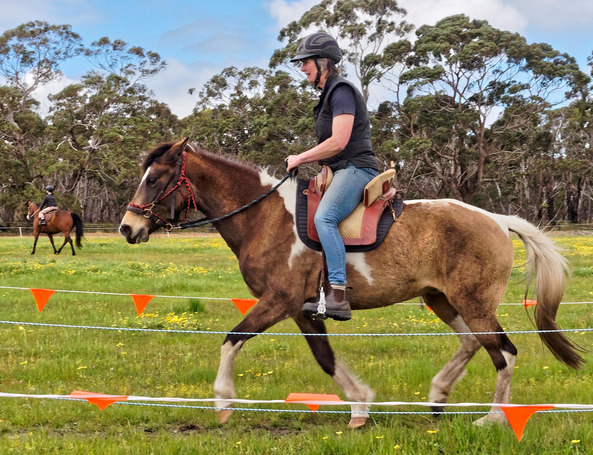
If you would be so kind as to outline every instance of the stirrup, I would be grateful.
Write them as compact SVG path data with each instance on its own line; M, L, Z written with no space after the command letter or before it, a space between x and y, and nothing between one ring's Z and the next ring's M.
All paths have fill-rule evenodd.
M319 297L316 303L317 305L315 310L315 303L311 302L305 303L302 312L312 320L318 320L322 321L327 319L328 317L326 313L326 305L325 294L322 286L319 293Z

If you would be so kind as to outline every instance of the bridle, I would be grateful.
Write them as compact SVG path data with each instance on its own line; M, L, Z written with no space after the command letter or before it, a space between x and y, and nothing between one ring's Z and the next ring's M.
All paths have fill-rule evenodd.
M30 220L33 216L34 217L36 213L40 211L39 206L33 213L28 213L26 217L28 219L26 220ZM30 212L32 204L33 205L34 205L33 203L29 203L29 212Z
M185 221L188 216L191 208L199 212L196 200L192 190L192 186L185 173L187 152L183 151L181 159L177 161L176 170L157 197L150 203L143 205L128 203L127 210L141 215L148 219L152 219L159 227L163 227L169 232L173 229L184 229L202 226L227 219L245 210L259 202L271 194L290 177L296 175L288 173L274 186L269 190L257 198L241 207L231 212L216 218L210 219L205 217L198 220L190 221L186 223L175 225L156 214L153 210L156 205L176 190L180 191L187 201L186 208ZM171 198L171 203L170 218L172 222L175 218L175 198ZM166 187L178 176L176 184L170 190L165 193ZM184 195L181 188L184 184L188 191L187 197Z
M152 218L159 227L163 226L168 231L173 230L173 224L155 213L154 208L158 203L170 195L176 190L179 190L183 196L185 196L180 188L184 185L188 191L186 198L187 199L186 210L184 221L188 217L190 209L193 208L198 211L197 204L189 181L185 173L187 157L185 150L176 165L176 169L163 189L152 202L144 205L134 204L130 202L126 210L143 215L147 220ZM171 198L170 217L172 221L175 219L175 198ZM165 192L166 188L177 178L175 185L171 187L170 191Z

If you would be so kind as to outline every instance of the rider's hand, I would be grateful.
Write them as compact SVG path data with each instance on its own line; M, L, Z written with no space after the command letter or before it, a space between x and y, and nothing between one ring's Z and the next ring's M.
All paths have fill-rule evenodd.
M285 160L287 172L290 173L294 170L299 167L300 161L298 155L289 155Z

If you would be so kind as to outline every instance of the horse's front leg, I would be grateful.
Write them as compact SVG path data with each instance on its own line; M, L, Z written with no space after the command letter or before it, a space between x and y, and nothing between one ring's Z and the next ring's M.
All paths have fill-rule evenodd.
M35 254L37 241L38 241L39 232L35 232L34 235L34 243L33 248L31 253L32 255Z
M52 234L47 233L49 239L51 244L54 251L54 254L59 254L55 247L53 236Z
M305 336L310 347L318 363L327 374L331 376L334 381L345 395L348 401L355 401L363 403L369 403L373 401L374 397L374 392L365 384L359 381L353 374L348 371L346 367L336 360L327 336L318 334L326 334L325 324L321 321L312 320L300 314L295 320L304 335L311 334L315 336ZM367 422L369 415L370 404L357 404L351 406L351 419L348 425L351 428L361 427Z
M220 423L226 423L232 414L232 401L235 397L234 382L232 376L232 370L235 358L245 341L256 335L237 333L229 333L225 339L221 349L221 357L218 371L214 385L214 392L217 399L216 404L216 408L224 408L217 411ZM261 299L246 317L231 332L261 333L275 324L288 317L285 307L276 300L271 300Z

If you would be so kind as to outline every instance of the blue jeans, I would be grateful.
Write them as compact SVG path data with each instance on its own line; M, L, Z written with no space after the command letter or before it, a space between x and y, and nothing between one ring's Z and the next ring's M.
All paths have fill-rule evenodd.
M358 168L351 165L334 173L331 183L320 203L314 219L315 225L326 257L328 272L329 284L346 285L346 257L345 246L338 229L338 224L350 214L362 200L364 187L375 177L379 174L376 170L368 168Z

